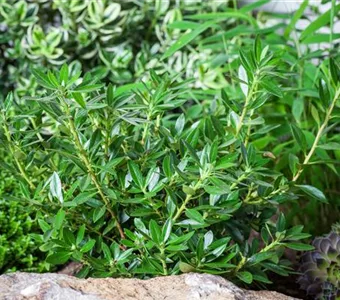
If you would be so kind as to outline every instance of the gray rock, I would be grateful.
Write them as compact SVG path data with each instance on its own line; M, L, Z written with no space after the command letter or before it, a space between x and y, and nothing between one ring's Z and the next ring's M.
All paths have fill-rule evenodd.
M212 275L191 273L175 276L160 277L147 280L131 279L115 279L111 278L101 279L90 278L85 280L61 274L52 274L14 273L0 276L0 300L21 300L25 299L44 300L101 300L105 299L112 300L156 300L160 299L165 300L241 300L267 300L271 299L280 300L288 300L293 298L275 292L263 291L249 291L243 290L221 277Z

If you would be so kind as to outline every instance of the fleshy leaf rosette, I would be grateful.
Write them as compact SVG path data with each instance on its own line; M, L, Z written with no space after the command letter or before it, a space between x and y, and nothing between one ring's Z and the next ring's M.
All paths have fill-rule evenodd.
M340 226L336 225L328 235L324 237L317 237L313 242L315 250L307 252L302 255L300 271L302 274L298 281L301 288L307 291L307 294L315 297L315 299L323 299L327 300L340 299L340 230Z

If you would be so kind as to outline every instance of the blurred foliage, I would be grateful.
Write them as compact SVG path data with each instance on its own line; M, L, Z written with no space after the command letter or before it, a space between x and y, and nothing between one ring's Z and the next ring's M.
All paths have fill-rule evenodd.
M15 201L6 201L4 196L9 194L14 195L18 191L14 178L10 176L10 174L2 171L0 174L0 193L1 197L0 204L1 209L0 212L0 273L9 272L19 270L39 272L46 270L46 265L43 261L43 256L38 248L43 242L42 238L39 235L39 228L37 222L32 220L33 214L28 211L27 206ZM2 159L6 157L3 152L1 154Z

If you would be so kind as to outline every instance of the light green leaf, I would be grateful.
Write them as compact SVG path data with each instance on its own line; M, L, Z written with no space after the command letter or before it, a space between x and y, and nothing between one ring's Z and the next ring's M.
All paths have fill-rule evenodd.
M327 150L340 150L340 143L332 142L330 142L322 145L318 145L318 149L319 148Z
M85 253L90 251L94 246L96 242L94 239L92 239L88 241L80 250L80 252Z
M314 31L315 32L322 27L325 26L330 23L331 19L331 9L330 9L307 26L301 34L300 39L302 40L309 36L313 35ZM340 4L338 5L336 5L334 9L334 14L337 14L340 9Z
M304 1L300 6L300 8L296 11L289 24L286 28L284 34L285 37L288 38L291 32L295 27L296 24L300 19L303 15L304 12L308 5L309 0L304 0Z
M63 203L63 197L61 181L57 172L54 172L50 178L50 192L52 196L57 198L60 202L61 203Z
M104 85L102 84L92 84L90 85L81 85L77 87L72 91L75 92L89 92L96 91L97 89L97 91Z
M185 34L178 39L173 45L169 47L162 57L162 60L169 57L182 48L187 45L199 35L213 25L216 22L206 22L199 26L195 29L190 32Z
M75 100L82 108L86 108L86 104L84 99L81 93L74 92L73 94L72 92L72 95Z
M57 230L59 230L61 227L65 217L65 211L61 209L60 209L56 215L54 221L54 228Z

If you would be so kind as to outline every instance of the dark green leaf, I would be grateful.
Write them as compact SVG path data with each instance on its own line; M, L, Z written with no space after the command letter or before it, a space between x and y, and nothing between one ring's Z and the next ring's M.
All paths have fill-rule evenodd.
M312 186L308 185L295 185L299 188L305 193L309 196L310 196L315 199L321 202L327 203L328 202L323 192L316 188Z
M238 272L236 275L240 280L248 284L251 284L253 280L253 277L251 273L249 272L243 271L245 272Z
M71 253L66 251L60 251L62 252L57 252L48 256L45 261L51 264L56 265L64 264L68 261L71 256Z

